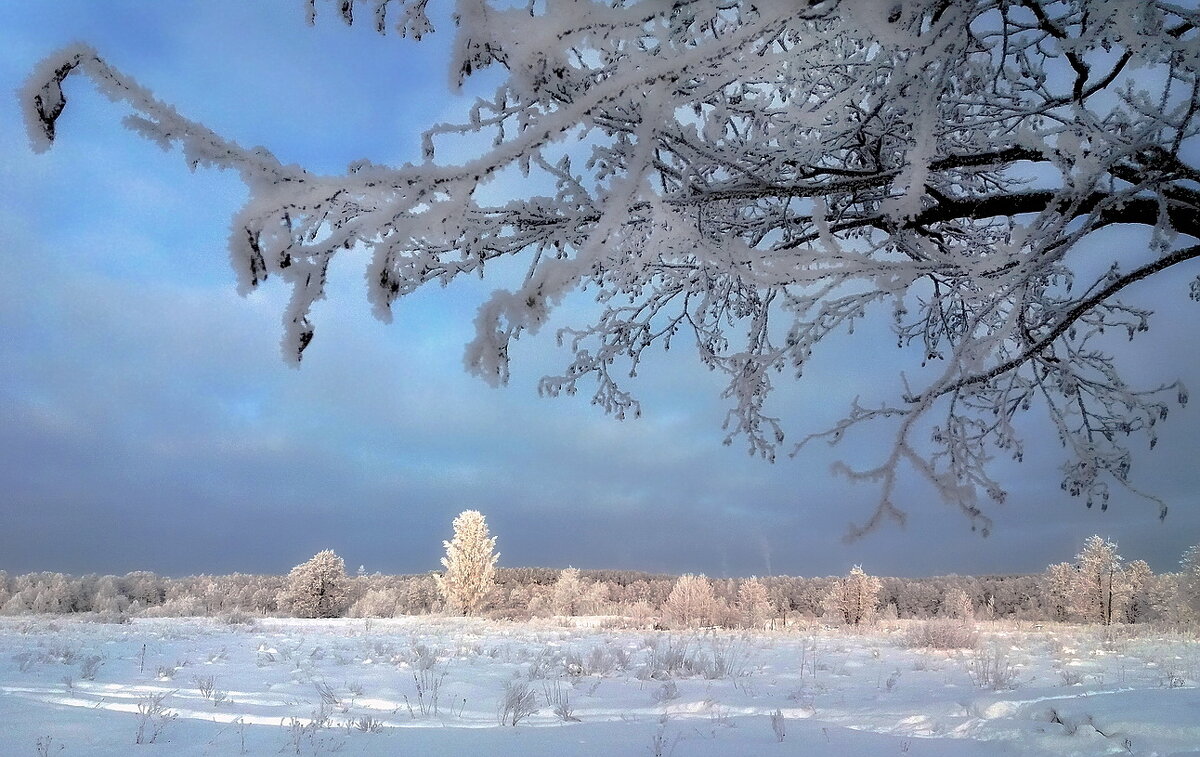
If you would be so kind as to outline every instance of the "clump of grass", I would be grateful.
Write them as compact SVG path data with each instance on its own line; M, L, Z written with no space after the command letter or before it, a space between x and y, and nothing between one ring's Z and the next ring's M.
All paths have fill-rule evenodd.
M446 675L445 669L438 670L431 666L427 668L420 668L412 672L415 690L415 704L404 694L405 702L411 717L415 718L419 715L423 717L435 716L439 715L441 687Z
M328 708L323 704L318 710L314 712L310 721L306 723L298 718L293 717L284 725L285 735L284 745L280 751L292 750L297 755L307 752L314 754L337 751L345 744L331 733L332 723Z
M369 715L358 718L353 721L353 728L359 732L370 733L378 733L382 731L384 726L382 721Z

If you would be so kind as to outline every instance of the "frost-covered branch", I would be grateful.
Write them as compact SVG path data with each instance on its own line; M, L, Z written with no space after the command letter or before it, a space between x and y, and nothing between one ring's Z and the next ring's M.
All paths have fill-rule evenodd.
M165 147L180 146L189 164L237 169L252 195L235 220L230 247L244 292L277 274L294 290L285 321L284 354L296 361L314 336L308 309L323 295L328 262L346 248L369 248L368 297L384 320L395 300L428 284L484 273L490 260L520 257L528 274L481 306L466 354L467 369L493 383L507 382L511 340L540 330L569 292L594 292L598 317L557 332L573 356L563 373L542 379L540 391L551 396L588 387L594 403L621 418L641 411L628 380L649 348L690 342L702 364L725 377L726 441L773 460L791 424L770 408L778 375L800 378L824 341L851 333L863 319L890 318L899 347L915 364L876 408L854 402L842 421L791 449L885 426L895 437L882 459L837 470L881 489L878 508L854 534L888 519L903 520L902 467L917 473L986 532L983 500L1003 500L1005 488L989 473L998 454L1022 458L1021 415L1035 409L1045 412L1065 449L1063 488L1105 506L1111 483L1131 489L1129 436L1140 435L1153 445L1169 399L1187 399L1177 383L1141 389L1125 383L1108 334L1145 332L1153 315L1118 298L1147 277L1190 272L1200 239L1200 172L1192 163L1200 102L1200 13L1167 2L1100 0L929 0L892 4L868 0L732 3L716 0L533 3L524 7L486 0L453 1L452 77L460 83L485 67L501 68L504 82L460 123L434 125L424 135L424 161L396 168L358 161L342 176L319 176L277 162L265 149L246 150L185 119L82 46L60 51L38 67L22 95L34 148L45 149L61 132L65 80L77 70L134 111L126 123ZM309 0L310 19L329 16L418 39L433 31L426 0ZM491 138L478 154L446 161L441 141L462 134ZM1112 250L1094 243L1097 232L1117 226L1140 231L1140 243ZM524 193L489 203L497 177L520 171ZM1107 273L1075 286L1100 258Z

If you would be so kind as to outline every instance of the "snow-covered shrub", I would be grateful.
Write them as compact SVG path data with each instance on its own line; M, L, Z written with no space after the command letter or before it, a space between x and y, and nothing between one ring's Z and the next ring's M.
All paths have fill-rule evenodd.
M744 675L749 657L749 649L744 638L731 636L720 637L714 634L710 637L708 663L704 673L704 677L711 680L728 678L737 679Z
M542 647L533 657L528 664L526 677L530 680L537 680L552 677L560 666L564 664L562 654L548 647Z
M390 618L396 616L397 598L393 591L386 589L374 589L369 589L350 606L348 616L354 618Z
M639 600L634 602L620 604L615 608L616 616L606 621L604 626L614 628L626 628L641 629L653 627L658 620L655 610L648 602Z
M650 641L645 664L638 670L637 677L642 680L664 680L676 678L699 677L711 680L726 678L738 678L744 674L749 654L744 639L713 634L706 645L693 638L665 634Z
M146 744L155 743L166 727L177 718L178 713L168 709L164 703L170 693L161 692L144 697L137 705L137 727L135 735L135 744Z
M322 680L315 680L313 684L323 707L330 711L337 710L343 712L347 712L348 708L330 684Z
M238 609L234 609L222 613L218 616L218 620L225 625L251 627L256 625L257 619L245 611Z
M185 617L202 616L206 614L206 606L202 598L191 594L170 597L163 603L145 608L140 614L145 617ZM137 604L131 604L131 612Z
M384 724L381 720L369 715L356 718L352 723L353 728L358 731L364 733L378 733L383 732Z
M625 649L611 645L595 645L586 656L574 651L566 653L563 660L564 671L570 676L601 676L608 675L618 670L626 670L629 664L629 657Z
M349 603L349 583L345 570L344 560L331 550L323 550L306 562L296 566L289 573L286 585L280 599L280 604L290 609L295 616L303 618L330 618L342 616Z
M698 651L692 639L668 634L650 640L646 661L637 674L638 678L644 680L648 679L661 680L694 675L696 670L702 667L697 659Z
M1015 688L1017 671L1008 658L1007 652L996 645L978 648L966 662L966 672L976 687L983 689L1004 690Z
M531 689L528 681L518 679L506 682L505 687L497 708L497 719L501 726L515 726L522 719L538 712L536 692Z
M99 670L103 666L104 662L103 658L98 655L88 655L82 661L80 665L80 679L88 681L94 681Z
M513 622L523 622L528 621L534 617L534 613L526 607L520 606L497 606L489 609L482 615L488 619Z
M571 689L563 686L561 680L556 679L543 682L543 693L547 705L551 707L554 714L563 722L580 722L579 718L573 715L574 707L570 699Z
M328 752L338 752L346 742L331 731L333 724L328 710L323 706L314 712L307 723L299 718L292 717L283 726L285 734L284 745L279 752L290 751L298 755L306 753L316 755Z
M935 619L919 622L909 626L904 636L904 646L911 648L936 649L957 649L974 648L978 641L978 635L974 624L963 620L947 619Z

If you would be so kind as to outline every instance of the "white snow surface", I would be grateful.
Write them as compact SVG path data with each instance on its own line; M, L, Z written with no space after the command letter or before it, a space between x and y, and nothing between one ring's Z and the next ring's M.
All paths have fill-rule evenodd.
M0 619L0 755L260 754L467 755L655 755L683 757L746 755L1200 755L1200 642L1193 636L1147 629L981 623L977 649L948 651L908 649L903 621L858 633L814 625L768 632L618 630L599 622L523 623L432 617L362 620L259 619L250 625L228 625L212 619L138 619L126 624L102 624L61 617ZM512 726L499 725L497 711L507 683L526 684L536 697L537 711ZM570 722L556 715L549 697L568 696ZM1000 688L979 685L984 668L1000 679ZM776 737L771 715L782 716L783 740ZM146 714L159 694L164 712Z

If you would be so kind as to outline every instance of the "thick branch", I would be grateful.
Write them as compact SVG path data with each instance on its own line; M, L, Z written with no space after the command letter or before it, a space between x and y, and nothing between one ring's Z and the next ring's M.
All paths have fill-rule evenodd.
M844 180L792 185L761 185L725 188L671 197L667 201L673 205L686 206L733 200L751 200L769 198L805 198L884 187L896 179L902 172L899 168ZM1017 161L1042 161L1047 159L1040 151L1017 147L989 152L963 155L952 155L929 162L929 171L934 172L966 168L990 168L1009 165ZM822 168L813 168L814 175L820 175ZM830 170L830 174L841 175L845 172Z

